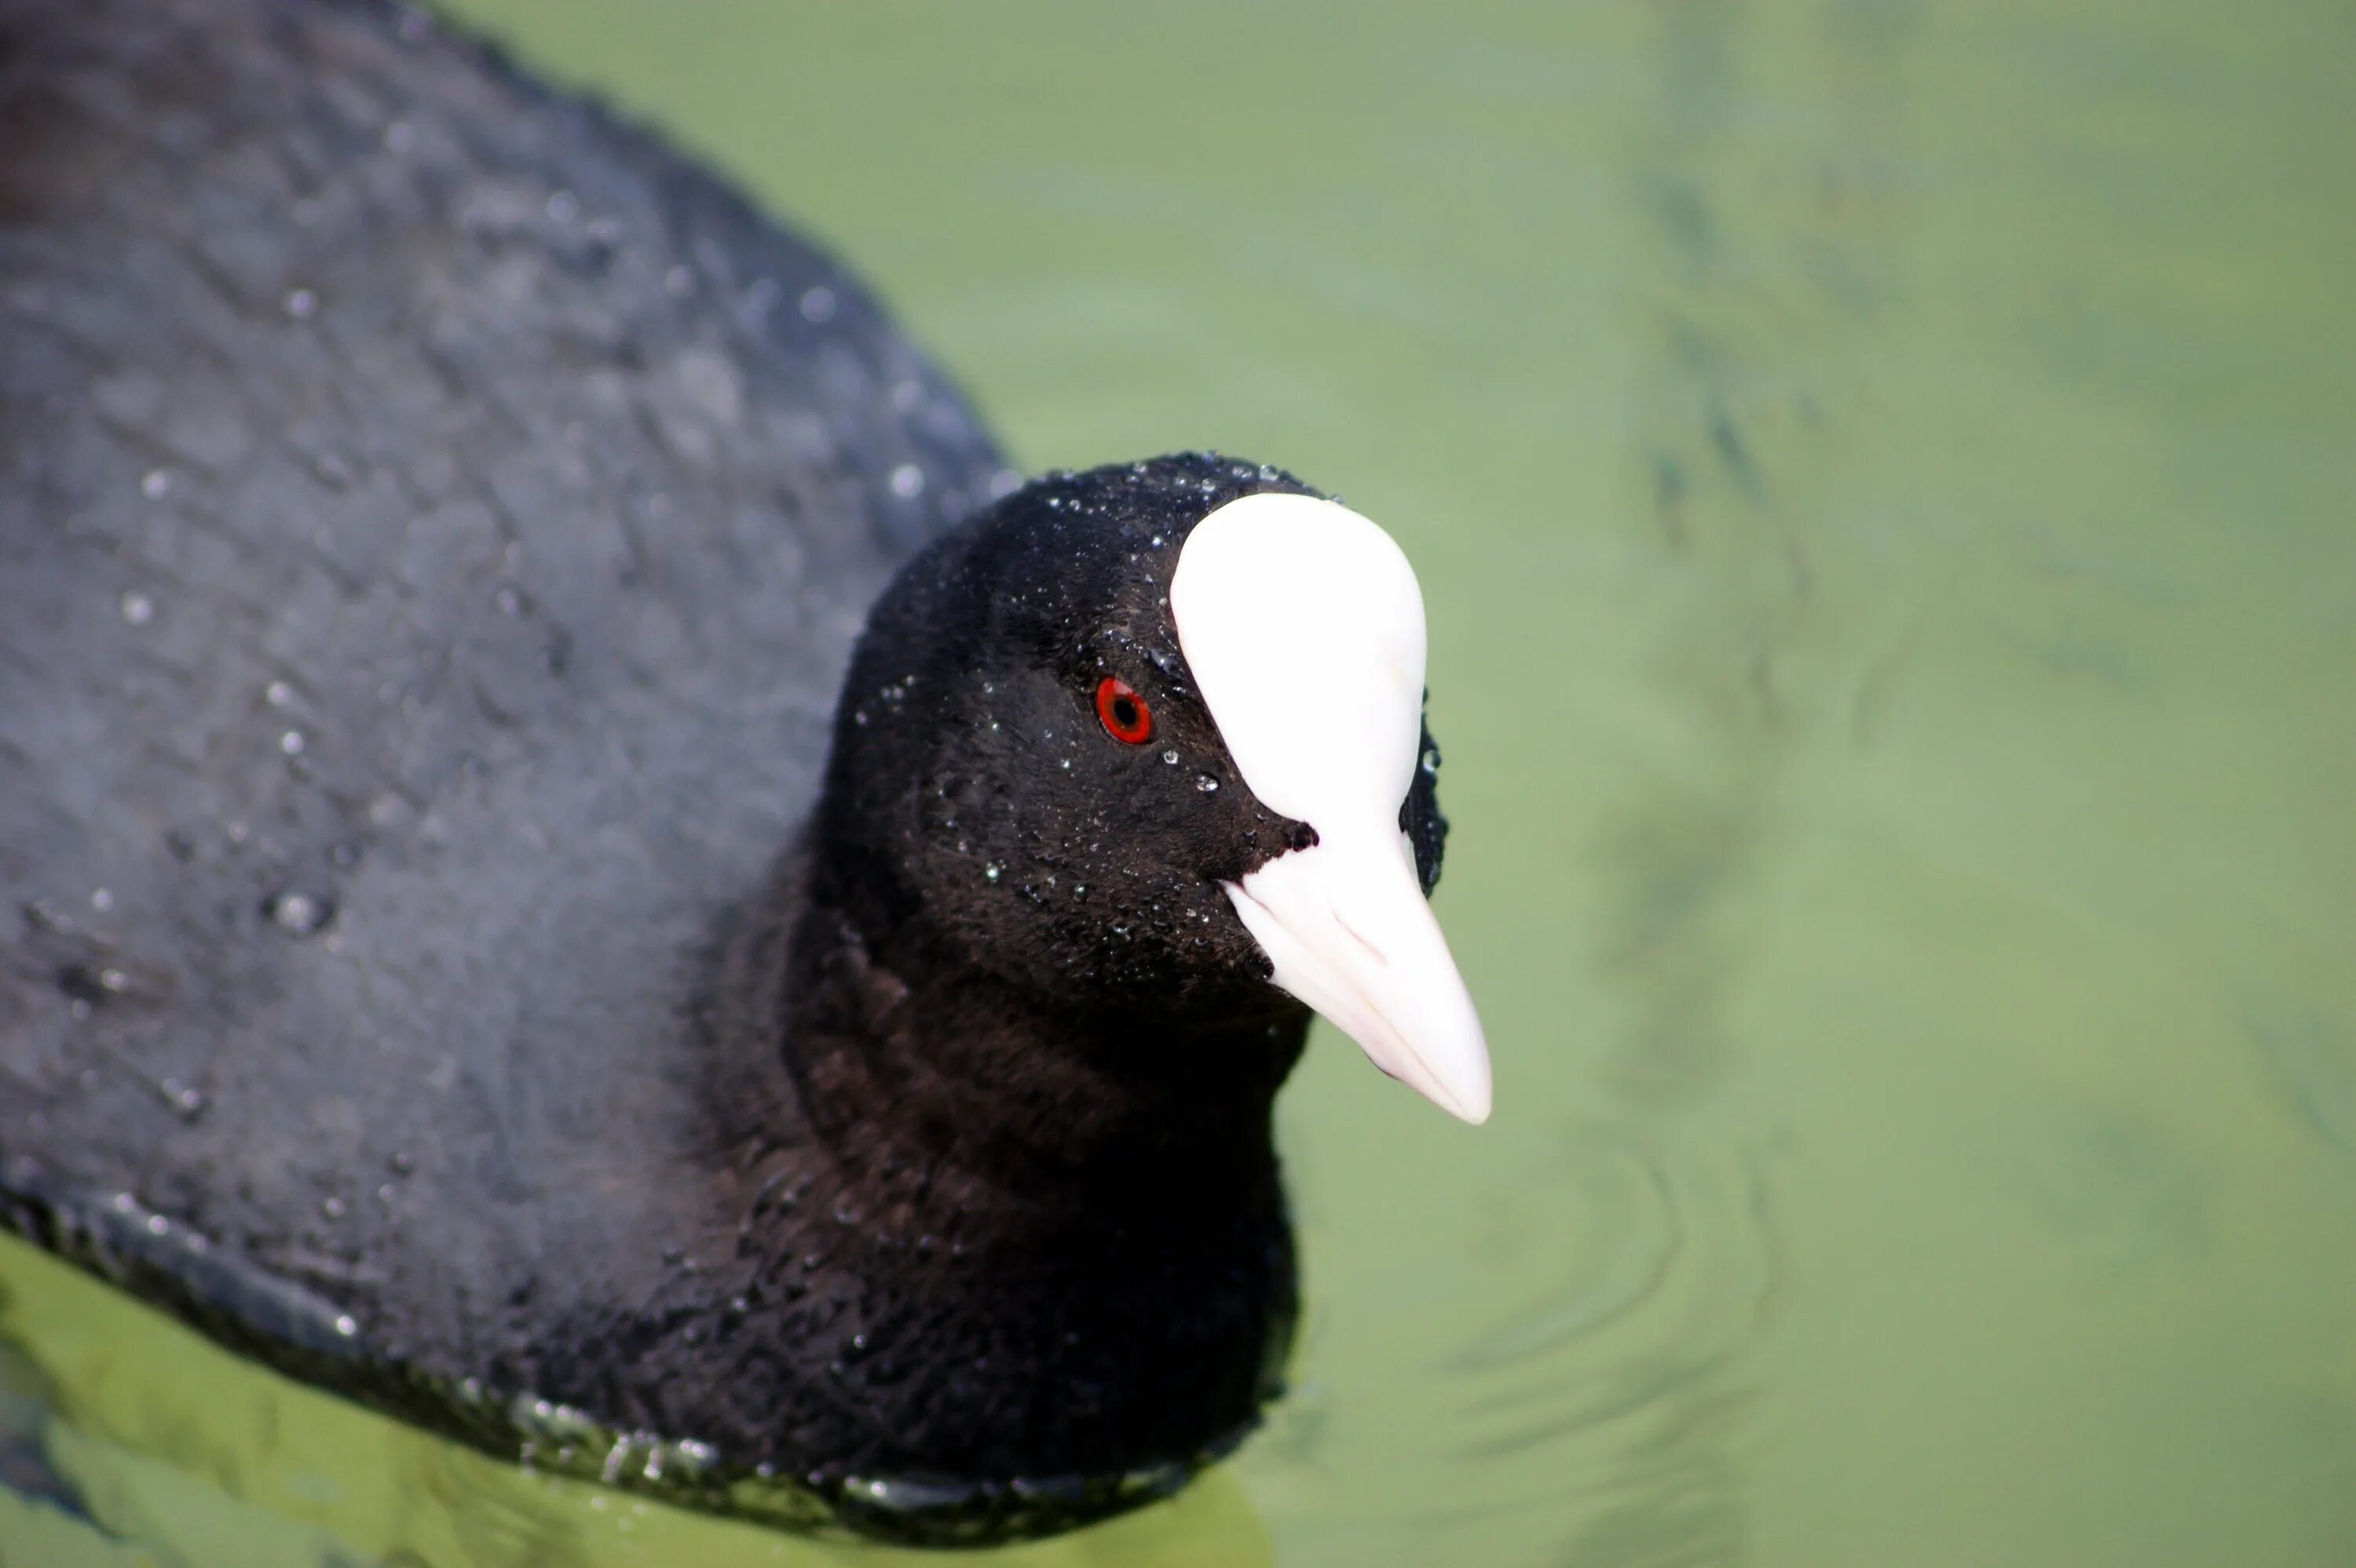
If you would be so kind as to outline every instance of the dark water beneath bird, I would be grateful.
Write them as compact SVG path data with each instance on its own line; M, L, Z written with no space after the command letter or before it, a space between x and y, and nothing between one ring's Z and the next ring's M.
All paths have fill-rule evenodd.
M1285 463L1393 529L1423 574L1451 844L1440 909L1492 1033L1500 1109L1484 1130L1453 1125L1323 1034L1282 1108L1311 1295L1296 1394L1237 1460L1172 1506L1012 1557L1067 1564L2346 1564L2356 1541L2356 319L2346 293L2356 228L2355 15L2345 5L1820 0L1560 5L802 6L477 0L530 59L659 120L853 257L1037 467L1204 443ZM888 1555L766 1535L504 1467L259 1374L11 1242L0 1244L0 1564L809 1564Z

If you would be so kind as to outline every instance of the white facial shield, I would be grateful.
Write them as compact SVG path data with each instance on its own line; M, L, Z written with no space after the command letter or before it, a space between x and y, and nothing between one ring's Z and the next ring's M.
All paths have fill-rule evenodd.
M1179 640L1204 700L1245 782L1268 808L1312 826L1320 842L1280 856L1226 889L1245 925L1274 964L1273 981L1351 1035L1377 1066L1467 1122L1479 1124L1491 1113L1491 1071L1479 1018L1422 891L1399 816L1419 759L1426 645L1420 588L1401 550L1376 525L1335 503L1303 496L1261 493L1229 502L1198 523L1183 548L1169 597Z

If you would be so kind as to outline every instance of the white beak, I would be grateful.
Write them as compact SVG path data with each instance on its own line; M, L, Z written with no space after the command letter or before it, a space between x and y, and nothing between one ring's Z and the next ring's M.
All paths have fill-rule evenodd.
M1485 1122L1492 1106L1491 1069L1477 1013L1419 883L1407 838L1394 832L1388 843L1323 840L1316 846L1280 857L1226 888L1245 924L1274 963L1273 982L1328 1019L1357 1042L1377 1067L1470 1124Z
M1245 925L1272 962L1273 981L1355 1039L1376 1066L1469 1123L1484 1122L1492 1107L1491 1071L1479 1018L1423 893L1398 817L1419 756L1426 636L1419 588L1399 549L1376 525L1334 503L1295 495L1258 494L1226 504L1196 525L1183 549L1171 591L1172 615L1198 688L1245 782L1271 811L1311 824L1320 841L1274 859L1226 888Z

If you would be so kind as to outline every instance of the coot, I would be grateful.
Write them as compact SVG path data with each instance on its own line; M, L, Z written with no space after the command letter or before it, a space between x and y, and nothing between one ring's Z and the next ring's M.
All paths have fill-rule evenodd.
M381 0L7 0L0 5L0 1145L5 1221L277 1368L487 1448L719 1509L937 1542L1055 1530L1162 1494L1238 1438L1279 1386L1296 1294L1269 1113L1316 1007L1393 1074L1474 1122L1490 1104L1480 1027L1424 900L1441 855L1415 578L1380 530L1276 467L1190 453L1018 484L967 406L836 264L646 135Z

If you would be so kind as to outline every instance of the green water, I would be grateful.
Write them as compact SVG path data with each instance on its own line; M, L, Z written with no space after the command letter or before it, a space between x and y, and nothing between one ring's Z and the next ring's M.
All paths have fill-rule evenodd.
M658 119L857 259L1036 467L1207 443L1290 464L1392 528L1423 573L1452 840L1440 907L1492 1032L1499 1110L1486 1129L1456 1125L1323 1035L1282 1111L1312 1297L1296 1394L1241 1456L1174 1505L1015 1557L1037 1564L2344 1564L2356 1560L2356 13L2344 4L1837 0L1532 5L653 5L477 0L533 61ZM833 1564L889 1555L767 1536L510 1470L258 1374L12 1243L0 1248L1 1413L83 1491L104 1532L0 1485L0 1563Z

